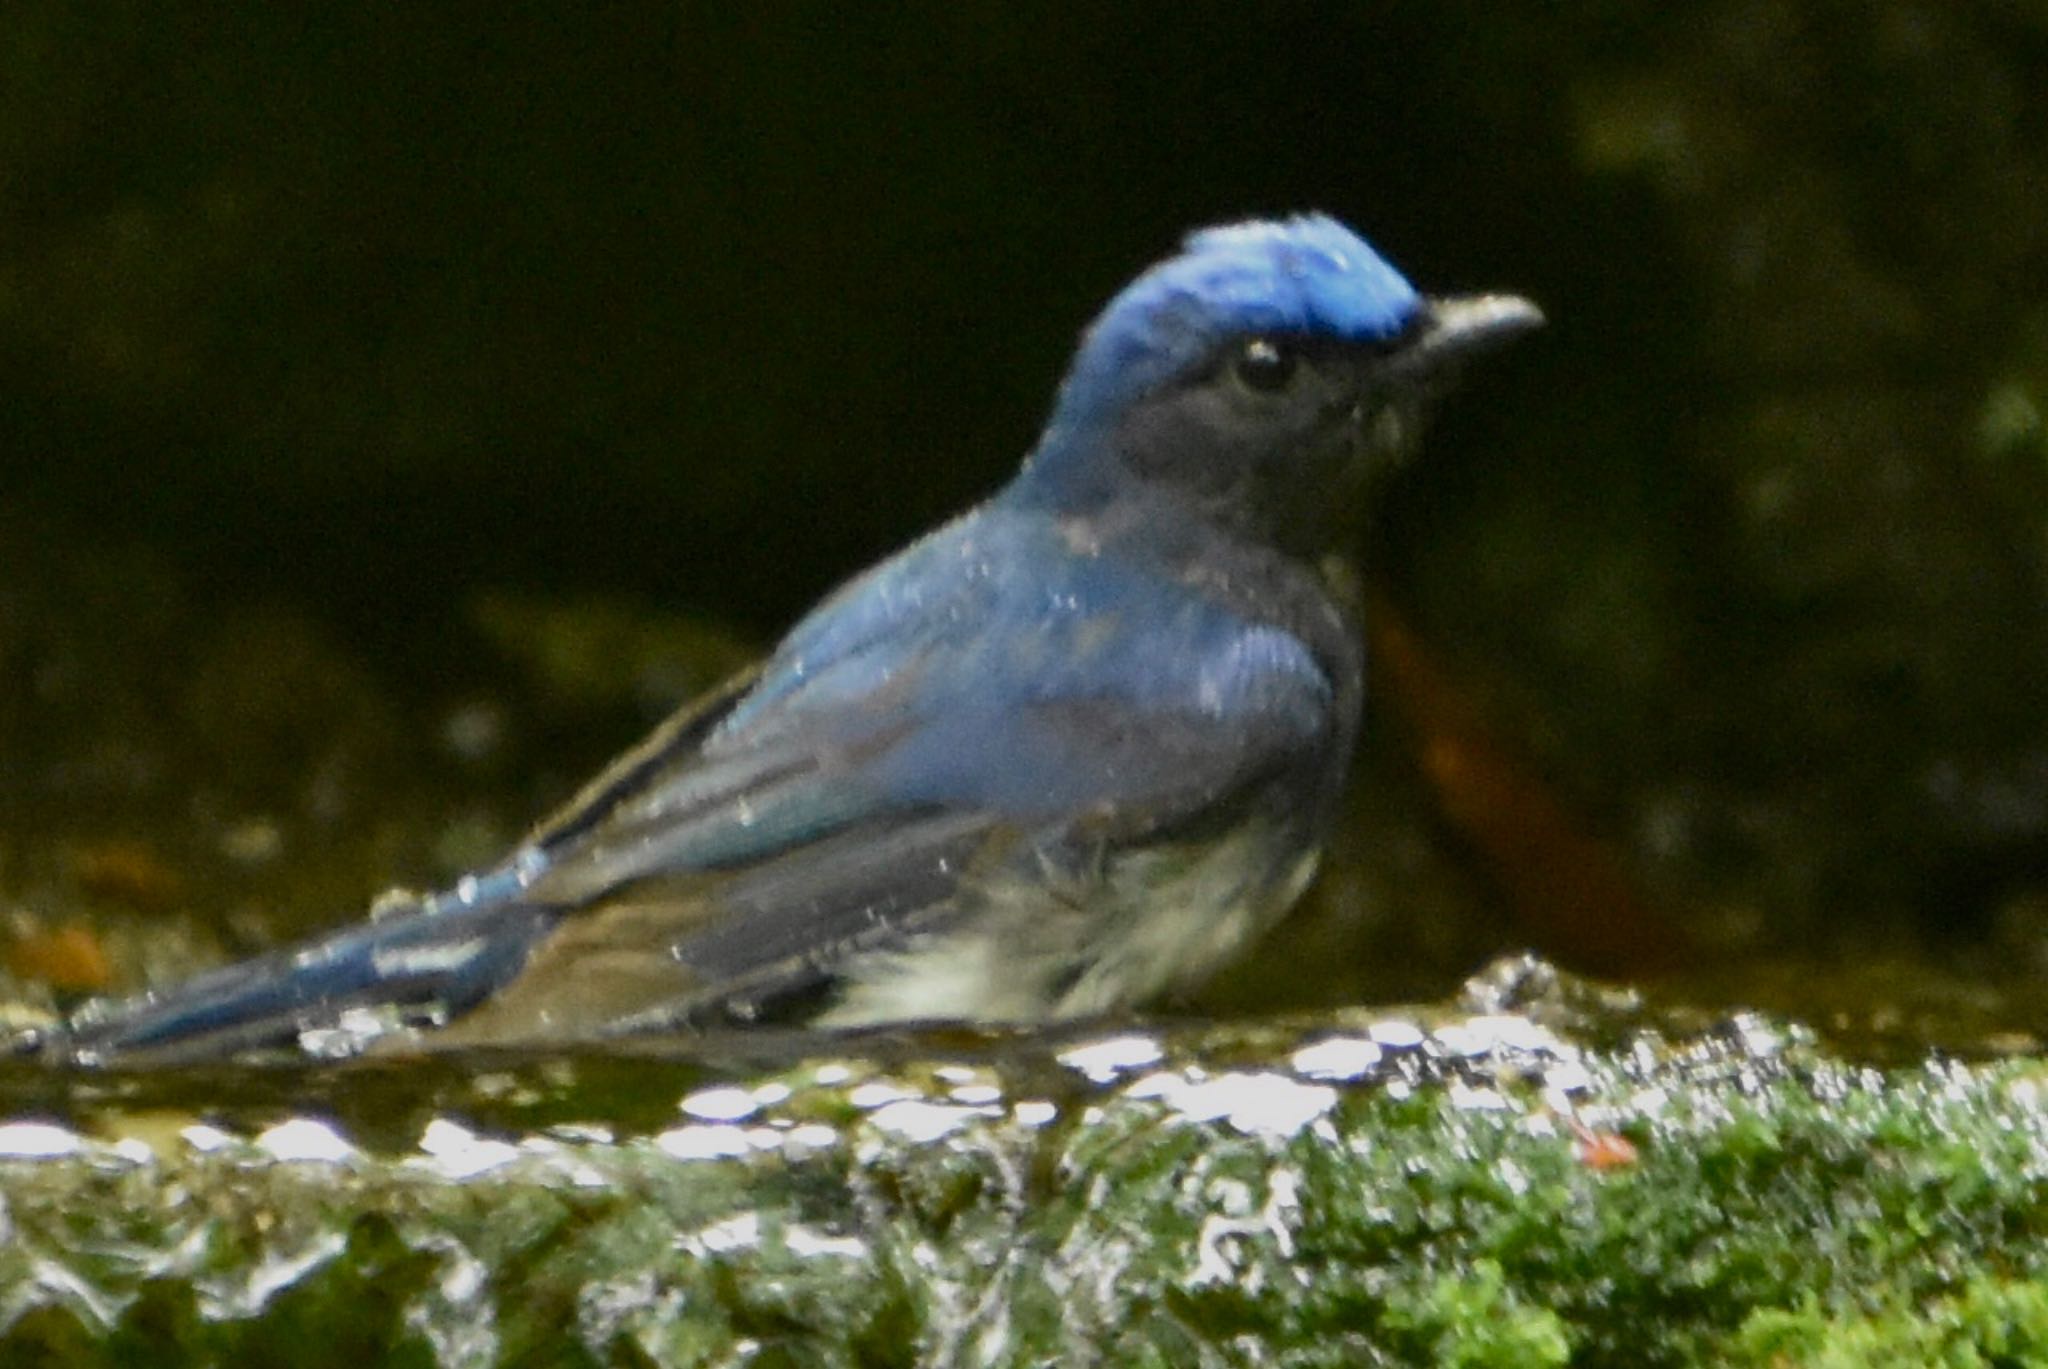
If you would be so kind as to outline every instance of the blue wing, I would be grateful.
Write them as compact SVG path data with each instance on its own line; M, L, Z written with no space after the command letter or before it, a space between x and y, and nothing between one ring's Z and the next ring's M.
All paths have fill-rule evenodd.
M760 671L668 725L612 767L507 861L453 896L287 955L237 968L79 1036L79 1050L103 1053L200 1037L233 1045L300 1029L350 1006L393 1003L453 1025L451 1039L500 1040L587 1033L629 1021L751 1014L826 984L845 959L947 925L966 889L998 872L1085 860L1090 852L1153 839L1260 795L1310 802L1317 778L1341 770L1351 725L1329 670L1295 634L1107 555L1077 556L1050 520L990 508L939 531L841 591L798 627Z

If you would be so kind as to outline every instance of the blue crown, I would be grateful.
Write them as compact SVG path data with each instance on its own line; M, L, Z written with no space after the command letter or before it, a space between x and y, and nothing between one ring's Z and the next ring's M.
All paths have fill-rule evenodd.
M1181 253L1150 268L1119 293L1085 333L1055 412L1054 424L1063 427L1106 413L1198 363L1226 338L1258 334L1318 337L1343 342L1372 342L1397 336L1416 315L1423 301L1408 281L1358 235L1328 215L1310 214L1277 221L1254 221L1196 231L1186 239Z

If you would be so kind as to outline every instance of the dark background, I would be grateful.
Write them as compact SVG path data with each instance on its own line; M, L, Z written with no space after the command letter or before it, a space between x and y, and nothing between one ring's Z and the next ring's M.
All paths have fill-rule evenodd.
M991 11L959 6L209 6L16 0L0 22L0 906L23 947L81 920L114 949L115 979L254 944L341 916L392 879L432 881L487 853L666 706L775 633L829 585L1000 483L1031 442L1075 333L1106 297L1194 225L1313 207L1355 224L1424 289L1514 288L1543 302L1554 326L1473 376L1378 516L1367 556L1380 597L1371 749L1319 904L1224 1001L1426 992L1515 944L1609 973L1928 962L1971 984L2029 985L2048 954L2048 729L2042 715L2048 544L2048 18L2037 4L1600 3L1522 11L1472 3ZM18 953L21 979L63 978Z
M634 588L774 629L832 579L1002 480L1031 440L1074 334L1111 291L1193 226L1252 213L1322 207L1360 225L1421 280L1553 287L1528 243L1597 234L1641 244L1647 204L1560 224L1546 206L1571 166L1555 80L1475 92L1459 69L1479 56L1427 14L1285 8L1252 24L1218 10L1000 25L936 4L883 19L823 5L738 18L724 8L647 4L584 9L396 7L198 19L136 5L117 23L72 6L41 6L25 81L9 80L7 399L24 478L17 490L86 520L170 542L223 575L281 577L357 624L434 611L454 587L507 581Z

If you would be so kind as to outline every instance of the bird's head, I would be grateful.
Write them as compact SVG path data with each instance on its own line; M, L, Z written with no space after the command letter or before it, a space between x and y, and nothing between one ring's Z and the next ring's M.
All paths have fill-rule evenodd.
M1326 551L1345 507L1357 505L1367 475L1406 452L1427 402L1462 357L1541 323L1536 306L1509 294L1425 299L1357 234L1325 215L1208 228L1190 235L1179 254L1150 268L1115 297L1084 335L1043 436L1019 483L1031 496L1080 513L1134 487L1168 494L1224 527L1305 552Z

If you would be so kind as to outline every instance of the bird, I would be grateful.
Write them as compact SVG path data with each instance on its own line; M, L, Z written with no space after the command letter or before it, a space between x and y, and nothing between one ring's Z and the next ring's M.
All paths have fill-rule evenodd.
M760 663L670 717L492 865L342 930L125 1001L90 1003L40 1045L47 1056L80 1065L209 1059L277 1046L337 1057L411 1041L454 1046L541 1045L637 1033L796 1024L822 1030L933 1022L1040 1024L1128 1011L1192 988L1247 947L1304 893L1335 818L1361 724L1365 674L1354 565L1369 490L1413 450L1421 422L1464 361L1543 322L1538 306L1512 293L1425 297L1354 230L1321 213L1202 228L1130 282L1083 332L1041 434L1014 477L988 499L831 592Z

